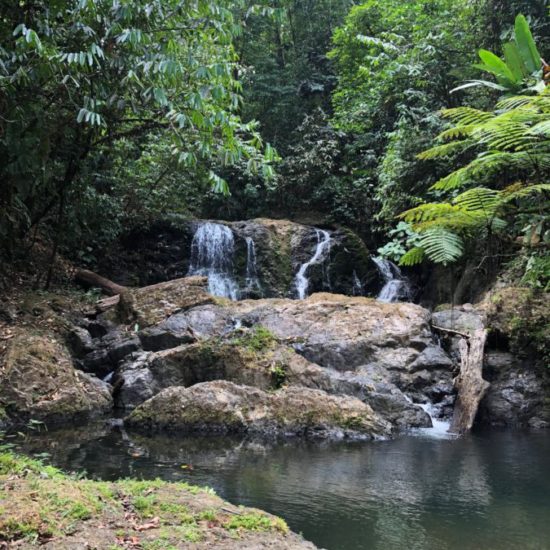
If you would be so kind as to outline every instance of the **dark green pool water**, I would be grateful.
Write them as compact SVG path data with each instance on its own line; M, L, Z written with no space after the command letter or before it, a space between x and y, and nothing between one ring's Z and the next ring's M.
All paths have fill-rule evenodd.
M257 507L283 517L291 528L323 548L334 550L370 549L375 550L550 550L550 433L487 432L455 440L407 437L388 442L320 444L297 442L282 444L267 444L227 438L144 437L132 435L128 438L117 430L89 429L79 431L50 433L33 436L23 445L27 453L49 453L49 461L65 469L76 471L86 470L91 477L110 480L127 476L187 481L213 487L220 496L235 503Z

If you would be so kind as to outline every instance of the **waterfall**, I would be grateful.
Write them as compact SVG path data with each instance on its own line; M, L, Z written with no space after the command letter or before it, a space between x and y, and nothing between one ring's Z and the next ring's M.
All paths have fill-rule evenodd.
M372 258L384 280L385 284L378 296L377 299L384 302L388 302L407 301L411 299L411 290L409 282L402 274L399 268L393 263L388 260L381 258Z
M221 224L209 222L200 224L193 238L191 248L191 260L188 275L199 275L208 277L208 289L211 294L236 300L238 296L238 287L233 275L234 234L230 228Z
M418 404L430 417L432 424L432 428L418 428L413 432L439 439L445 439L454 438L453 434L449 433L450 421L442 420L436 416L437 412L433 404L429 403L425 404Z
M298 298L303 299L307 296L307 292L309 285L309 280L307 277L307 272L310 267L325 261L330 250L331 244L331 237L328 231L319 229L315 229L317 241L316 247L313 257L301 266L295 278L295 285Z
M357 274L356 270L354 270L353 273L353 295L356 296L363 296L364 294L364 286Z
M247 292L256 290L261 293L262 291L261 284L257 272L257 263L255 245L254 240L250 237L246 237L247 251L246 276L245 283Z

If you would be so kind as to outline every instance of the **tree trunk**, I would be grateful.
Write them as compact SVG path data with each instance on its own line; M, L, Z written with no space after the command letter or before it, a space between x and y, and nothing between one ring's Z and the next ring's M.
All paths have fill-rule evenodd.
M121 294L127 290L127 287L117 284L91 271L83 269L78 269L75 275L75 280L80 283L88 287L97 287L102 289L106 293L111 296L115 296Z
M489 388L490 384L482 378L482 370L485 344L487 333L486 329L480 329L471 333L470 338L463 338L459 343L461 359L461 370L455 381L455 386L458 392L450 432L462 434L471 430L478 410L479 404Z

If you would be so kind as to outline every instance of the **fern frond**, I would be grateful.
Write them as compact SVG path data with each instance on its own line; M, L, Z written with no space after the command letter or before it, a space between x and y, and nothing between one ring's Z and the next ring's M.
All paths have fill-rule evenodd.
M525 185L518 187L519 184L515 184L505 189L501 192L501 202L506 203L520 198L524 198L536 193L550 192L550 184L544 183L543 184Z
M438 139L444 141L461 138L465 138L470 136L475 129L477 128L477 124L471 124L469 125L465 125L455 126L444 131L439 134Z
M500 193L499 191L482 187L478 187L466 191L458 196L453 200L453 204L464 210L471 212L482 211L487 214L488 217L492 216L500 202Z
M463 241L457 234L440 227L436 227L427 231L420 236L420 245L427 257L435 263L439 263L445 265L455 261L463 255Z
M482 179L487 180L499 175L504 172L509 173L529 172L535 169L541 171L546 170L550 170L550 154L546 153L534 153L530 151L505 152L501 151L490 151L480 155L469 164L453 172L440 180L433 185L431 189L438 190L454 190L476 182Z
M450 213L455 213L460 209L448 203L426 203L403 212L399 217L409 223L416 223L434 220L435 219L439 219Z
M536 136L541 136L550 137L550 120L546 120L534 125L528 132L530 134Z
M423 260L425 256L424 248L419 247L415 247L404 254L401 258L399 262L399 266L412 266L420 264Z
M491 113L468 107L458 107L454 108L441 110L441 115L452 120L459 125L464 126L475 124L479 124L491 119L494 115Z
M431 160L437 158L445 157L451 155L455 153L461 152L470 146L472 142L467 140L462 141L456 141L443 144L435 146L430 149L423 152L417 155L417 158L424 160Z
M534 96L513 96L511 97L505 98L499 101L496 106L497 110L505 111L514 109L530 104Z

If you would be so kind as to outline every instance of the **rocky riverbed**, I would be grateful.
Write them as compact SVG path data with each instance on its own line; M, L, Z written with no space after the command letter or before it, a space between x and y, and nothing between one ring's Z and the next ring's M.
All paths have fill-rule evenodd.
M3 426L21 425L32 419L51 426L76 422L117 412L127 417L128 428L140 430L167 430L198 433L239 433L275 437L342 438L387 438L407 429L431 426L431 418L420 405L431 404L435 417L450 417L455 397L453 382L458 370L457 340L460 334L490 318L497 327L486 351L484 375L491 385L476 421L495 425L547 427L550 415L547 396L548 373L528 355L502 343L509 329L501 321L509 304L492 299L483 304L432 313L411 303L383 303L370 298L319 293L304 300L274 299L231 301L208 295L204 277L189 277L125 292L115 306L102 313L89 309L85 314L59 309L42 313L64 319L54 330L33 326L14 329L0 380L0 399Z

